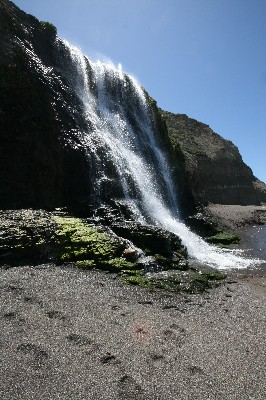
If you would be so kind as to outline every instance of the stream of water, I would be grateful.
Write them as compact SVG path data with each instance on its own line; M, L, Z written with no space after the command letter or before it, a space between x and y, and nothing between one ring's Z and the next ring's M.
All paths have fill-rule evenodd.
M84 105L84 112L89 128L84 142L89 156L93 161L93 168L95 172L95 191L101 196L107 186L114 187L119 183L119 194L128 205L134 215L136 220L144 224L152 224L177 234L188 249L189 256L209 265L215 266L221 269L230 268L247 268L259 262L252 257L244 257L236 251L228 251L219 249L207 243L191 231L186 226L179 218L177 190L174 186L171 174L171 169L166 155L159 145L154 124L144 91L134 78L124 73L113 65L100 62L91 62L76 48L65 42L70 54L75 72L72 77L72 83Z

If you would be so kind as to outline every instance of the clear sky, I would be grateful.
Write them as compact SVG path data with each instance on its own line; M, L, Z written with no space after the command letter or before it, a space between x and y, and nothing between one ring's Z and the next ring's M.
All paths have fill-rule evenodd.
M59 36L80 47L87 56L94 60L98 58L111 60L115 64L121 63L123 70L134 75L163 109L176 113L183 113L209 125L213 130L225 138L231 140L239 149L244 161L250 166L257 177L266 183L266 0L14 0L13 2L25 11L34 15L39 19L49 21L57 26Z

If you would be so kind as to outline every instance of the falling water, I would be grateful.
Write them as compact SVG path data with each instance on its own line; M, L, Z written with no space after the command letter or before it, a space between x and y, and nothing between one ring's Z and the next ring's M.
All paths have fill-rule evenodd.
M256 260L243 258L232 251L221 250L207 243L188 228L179 220L178 207L178 201L171 177L171 170L165 154L158 144L154 123L150 115L146 97L141 87L134 78L124 73L121 68L116 68L111 64L90 61L76 48L64 42L69 51L75 72L71 77L73 85L84 105L84 111L86 119L90 128L85 138L85 143L95 169L95 192L101 195L107 187L118 191L127 203L136 220L144 224L148 223L155 225L178 235L188 250L189 256L201 262L221 268L245 268L255 264Z

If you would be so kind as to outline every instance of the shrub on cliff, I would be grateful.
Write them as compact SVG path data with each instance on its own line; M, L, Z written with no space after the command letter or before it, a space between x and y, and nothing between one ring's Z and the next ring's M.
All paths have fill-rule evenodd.
M55 36L57 33L57 28L51 23L47 21L40 21L41 24L44 29L48 32Z

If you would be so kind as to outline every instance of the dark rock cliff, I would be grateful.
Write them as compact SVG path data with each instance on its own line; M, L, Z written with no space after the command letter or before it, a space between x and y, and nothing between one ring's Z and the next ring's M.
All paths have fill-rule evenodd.
M1 128L0 143L0 168L1 172L0 195L0 208L39 207L51 208L80 201L88 195L88 168L85 155L79 143L79 135L82 135L83 123L81 118L82 112L82 107L79 100L66 83L61 73L65 63L66 56L63 45L57 40L55 27L48 23L40 22L34 17L23 12L8 0L0 0L0 124Z
M0 0L0 168L1 172L0 187L0 208L4 209L28 207L52 209L56 207L65 206L88 209L88 204L93 193L92 167L83 144L84 133L88 130L88 125L84 118L84 106L68 80L71 75L71 63L64 44L56 35L56 28L51 24L39 21L34 17L25 13L8 0ZM178 188L181 207L187 213L193 212L193 207L199 203L246 204L258 204L266 201L266 192L265 185L256 180L251 171L243 162L236 147L213 132L209 127L183 115L176 115L162 111L163 120L154 101L150 98L151 108L155 118L155 127L160 145L168 151ZM105 190L105 196L111 198L110 190L115 191L115 184ZM169 141L168 132L173 145Z
M126 74L117 82L112 75L100 76L100 87L94 74L93 65L82 55L73 59L72 48L57 37L55 27L47 22L42 22L20 10L10 0L0 0L0 210L0 265L17 265L42 262L72 263L88 268L100 268L126 276L125 283L178 291L198 292L217 284L224 276L197 262L187 259L188 252L176 229L168 233L169 225L163 221L171 219L168 210L180 209L185 216L194 212L197 204L210 202L248 204L266 201L265 185L256 181L251 171L243 162L235 146L215 134L206 126L184 116L176 116L159 110L154 100L145 92L141 101L134 84ZM208 235L217 240L217 230L207 220ZM111 147L105 137L111 132L118 134L109 137L109 142L115 139L119 146ZM109 120L109 114L125 117L119 124L116 119ZM92 100L95 113L89 114L88 109ZM140 225L138 215L150 226ZM80 75L88 84L80 85ZM146 272L157 275L147 279ZM123 130L124 123L129 125L129 130ZM173 219L175 226L184 225ZM124 140L128 134L131 141ZM109 123L108 129L101 128ZM192 240L189 234L188 244ZM120 146L125 141L127 146Z
M211 130L209 126L190 118L183 114L174 114L161 110L162 115L166 122L172 143L177 152L184 158L184 170L187 190L196 205L197 203L206 204L210 203L228 204L255 205L266 201L266 185L258 180L253 174L251 169L244 163L240 154L236 146L230 141L226 140Z

